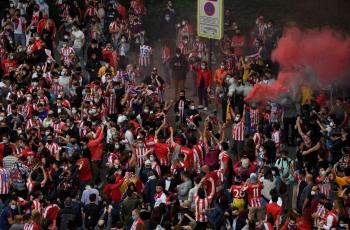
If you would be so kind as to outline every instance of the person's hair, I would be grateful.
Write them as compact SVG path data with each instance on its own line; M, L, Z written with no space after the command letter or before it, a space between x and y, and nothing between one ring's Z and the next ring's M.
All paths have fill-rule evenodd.
M222 149L222 150L227 151L229 148L229 144L225 141L221 143Z
M95 193L93 193L89 195L89 198L90 202L95 202L97 197Z
M15 215L14 220L15 223L18 224L22 222L23 220L23 215Z
M201 199L205 199L206 195L205 197L205 192L204 188L199 188L197 192L198 197Z
M41 215L38 211L34 210L33 210L31 219L40 226L42 221Z

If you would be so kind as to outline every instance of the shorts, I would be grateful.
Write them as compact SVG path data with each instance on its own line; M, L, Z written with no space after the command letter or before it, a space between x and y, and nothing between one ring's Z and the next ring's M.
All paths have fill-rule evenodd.
M234 198L232 204L232 206L238 208L239 212L243 212L245 210L244 205L245 207L245 203L243 198Z
M263 214L263 208L261 207L248 207L249 210L248 217L249 220L255 220L262 221L264 217Z

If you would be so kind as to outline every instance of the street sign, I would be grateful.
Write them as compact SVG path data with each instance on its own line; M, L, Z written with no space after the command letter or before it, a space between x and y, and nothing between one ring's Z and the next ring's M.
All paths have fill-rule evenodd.
M216 39L220 40L223 36L223 0L197 0L197 30L198 36L212 39Z

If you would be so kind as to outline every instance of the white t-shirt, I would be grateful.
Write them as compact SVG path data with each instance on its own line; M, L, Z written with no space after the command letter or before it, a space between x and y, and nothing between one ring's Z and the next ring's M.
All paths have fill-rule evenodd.
M82 48L83 46L83 42L85 38L85 37L84 33L80 30L76 30L78 31L72 31L72 35L74 39L73 48Z

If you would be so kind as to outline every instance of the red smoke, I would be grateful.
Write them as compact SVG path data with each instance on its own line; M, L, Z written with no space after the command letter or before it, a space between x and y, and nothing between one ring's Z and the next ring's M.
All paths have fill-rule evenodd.
M302 31L296 27L292 27L285 30L283 37L278 42L277 48L272 52L272 60L280 64L281 69L277 79L273 84L269 85L258 84L254 86L252 90L246 98L247 101L252 100L265 100L272 97L273 98L277 96L281 93L287 91L293 84L305 82L311 83L314 85L318 83L325 84L344 78L350 68L350 38L341 35L330 29L314 30L310 30ZM317 82L310 82L310 79L305 78L307 69L316 75Z

